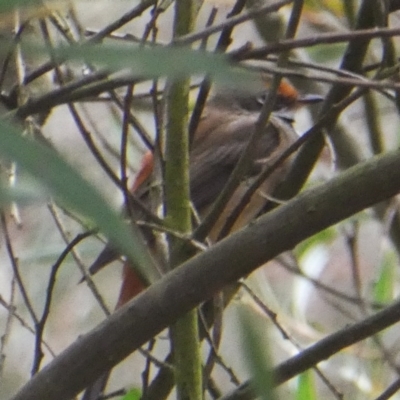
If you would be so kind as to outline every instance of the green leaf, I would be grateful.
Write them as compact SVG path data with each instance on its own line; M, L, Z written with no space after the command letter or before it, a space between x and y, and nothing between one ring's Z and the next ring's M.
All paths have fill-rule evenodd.
M257 322L254 315L250 313L248 309L243 306L238 311L240 324L240 328L243 345L244 362L247 364L252 376L252 383L256 392L261 399L267 400L276 400L277 398L274 389L272 371L272 364L271 359L266 342L268 336L266 332L261 330L260 326Z
M296 394L296 400L316 400L317 398L316 390L315 385L313 373L312 371L307 371L299 375L298 380L298 384Z
M142 393L140 389L134 388L130 390L119 400L140 400Z
M0 206L8 205L12 202L17 202L20 206L30 205L35 203L42 202L46 199L46 191L43 186L37 183L37 181L32 179L33 180L24 180L24 182L19 182L14 186L10 186L3 184L5 183L0 182Z
M26 8L34 10L35 9L39 8L45 11L45 7L42 2L41 2L37 0L0 0L0 13L4 13L12 10L16 8Z
M139 234L135 232L117 216L100 194L54 151L22 136L18 128L0 119L0 155L10 160L17 162L19 167L32 175L63 203L76 211L92 220L100 229L121 252L131 259L143 277L148 277L151 282L155 278L155 271L149 269L152 265L152 261L144 244Z
M208 76L221 85L235 86L244 90L249 89L249 85L254 85L254 89L259 88L262 84L260 75L248 71L242 68L234 67L230 64L229 59L226 55L193 50L189 47L177 46L148 48L118 45L91 44L83 45L61 46L54 50L54 54L61 60L69 59L78 60L117 70L128 69L133 74L141 77L150 78L165 76L176 79L199 74ZM46 52L46 48L30 44L23 50L27 52L38 51Z
M17 7L22 7L33 6L38 4L37 0L12 0L14 1L6 0L0 0L0 12L6 12L11 10Z

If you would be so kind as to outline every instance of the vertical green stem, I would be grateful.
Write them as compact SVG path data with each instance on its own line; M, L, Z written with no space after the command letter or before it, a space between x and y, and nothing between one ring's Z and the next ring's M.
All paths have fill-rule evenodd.
M169 83L167 99L166 155L165 185L166 217L168 225L175 230L184 233L190 233L191 229L190 195L189 182L189 150L188 127L188 108L190 79L184 78ZM203 395L202 382L202 367L201 363L197 311L193 310L178 321L170 328L172 344L174 353L175 379L177 387L178 399L183 400L201 400ZM189 33L194 25L197 0L176 0L175 7L174 36L180 36ZM179 265L187 256L183 246L174 237L170 236L168 241L171 267Z

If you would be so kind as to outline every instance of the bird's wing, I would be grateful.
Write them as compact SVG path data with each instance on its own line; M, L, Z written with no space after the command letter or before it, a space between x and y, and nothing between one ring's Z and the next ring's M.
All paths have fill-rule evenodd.
M258 115L248 113L234 119L213 127L212 134L203 135L195 142L191 152L190 173L190 181L191 197L195 206L199 211L213 202L222 190L246 146L254 130ZM265 133L257 144L253 162L248 172L250 176L259 173L262 166L255 160L266 158L278 147L280 142L279 133L272 123L265 128Z
M143 157L138 173L130 188L130 192L135 194L143 200L145 201L146 197L148 194L148 180L149 180L153 170L153 156L151 152L147 152ZM107 265L121 257L120 253L111 246L108 243L89 268L89 272L92 276L94 274ZM144 215L138 210L134 210L138 212L134 216L139 219ZM145 237L148 230L144 229L142 231Z

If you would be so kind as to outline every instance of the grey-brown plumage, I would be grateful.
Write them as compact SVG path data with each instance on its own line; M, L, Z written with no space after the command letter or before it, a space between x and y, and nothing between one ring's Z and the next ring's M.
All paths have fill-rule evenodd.
M221 192L245 148L254 130L261 109L266 97L264 92L252 96L236 92L228 91L218 94L206 105L194 137L190 154L190 188L192 204L200 214L205 214ZM274 162L281 153L298 138L292 126L293 117L291 112L300 103L318 102L322 98L309 96L303 99L298 97L295 91L290 88L289 95L282 93L278 96L278 101L263 134L258 143L244 181L240 184L217 221L210 235L211 239L216 239L225 222L248 189L250 181L256 177L267 166ZM290 158L276 169L253 195L233 226L233 230L245 225L251 221L260 212L277 185L284 179L291 162ZM99 256L90 268L90 272L94 273L107 264L116 259L118 253L107 247ZM101 377L95 384L84 393L83 400L97 400L99 394L104 388L104 381ZM151 246L151 234L147 230L144 235ZM145 203L147 194L143 194L142 199ZM147 193L142 187L139 192Z
M256 109L253 103L250 109L238 107L231 108L223 103L211 101L205 109L193 142L193 146L190 155L190 181L191 196L193 203L200 214L206 212L216 199L222 190L245 148L254 130L262 104ZM264 129L264 133L257 143L249 169L242 184L237 189L218 220L210 236L215 239L226 220L248 189L250 183L266 166L271 164L287 147L295 141L298 137L292 126L292 121L287 114L283 117L273 113L268 124ZM257 215L267 200L266 195L271 195L276 186L285 176L291 161L290 158L270 176L253 196L232 228L236 229L246 224Z
M246 146L255 128L265 97L266 91L252 95L242 93L234 91L224 91L215 95L206 105L194 137L190 154L190 185L191 199L196 209L201 215L207 211L222 190ZM277 104L263 135L257 144L255 153L244 183L239 186L216 223L210 238L216 238L225 221L248 189L249 181L260 173L265 166L271 164L281 152L297 139L297 135L292 126L293 118L293 110L300 104L317 102L322 99L318 96L297 96L290 85L290 96L285 95L285 90L278 94ZM270 176L253 196L233 227L234 230L246 224L257 215L267 201L266 195L271 195L275 187L285 176L291 161L290 158ZM119 254L108 247L103 251L89 268L90 273L94 273L117 258ZM144 194L141 199L146 201Z

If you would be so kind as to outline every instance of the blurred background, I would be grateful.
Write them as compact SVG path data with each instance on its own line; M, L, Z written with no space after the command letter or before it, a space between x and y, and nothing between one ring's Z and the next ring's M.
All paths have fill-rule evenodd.
M380 216L372 210L367 210L315 236L261 268L248 278L224 313L221 344L213 377L221 393L227 393L249 377L242 352L237 310L242 308L251 312L264 333L265 343L270 347L274 365L298 353L302 349L339 329L366 317L397 297L399 287L398 244L388 233L399 206L396 198L383 206ZM36 201L12 205L3 211L0 253L0 399L8 399L30 378L35 354L35 322L42 314L52 267L68 243L84 230L92 227L90 222L70 212L43 194L43 187L31 176L21 171L17 164L2 159L1 170L3 182L39 197ZM117 299L121 276L121 262L116 262L92 278L104 304L100 305L93 292L82 279L81 268L87 268L104 246L101 238L91 237L82 241L66 259L58 272L48 318L43 335L43 366L80 336L105 319L105 309L112 310ZM278 390L281 399L297 399L305 381L309 390L308 399L375 399L398 375L399 334L396 326L379 335L379 340L368 340L346 349L319 365L323 379L311 373L304 378L294 378ZM330 179L348 167L373 155L398 147L398 113L393 92L388 89L370 91L344 111L336 125L326 132L324 151L306 184L307 188ZM18 40L46 45L44 21L53 44L86 41L139 4L131 1L76 0L44 3L42 7L29 8L0 16L1 35L5 41L13 42L18 31ZM87 180L99 190L115 210L119 210L123 200L122 194L95 158L67 104L62 104L44 113L38 113L23 124L28 134L56 149ZM122 111L109 91L99 94L90 94L74 104L80 118L95 146L115 173L119 175ZM13 53L1 52L3 67L1 79L5 113L13 101L19 105L60 88L59 76L53 69L26 85L21 84L25 77L50 60L47 55L24 51L16 45ZM321 77L336 78L347 43L293 49L288 69L300 73L288 76L299 91L325 95L335 82L322 82ZM316 37L324 33L348 32L352 29L361 1L306 1L297 37ZM129 132L128 150L129 178L134 179L146 147L136 131L141 130L153 138L157 129L151 97L152 81L135 85L132 112L136 120ZM250 44L255 48L282 38L291 7L283 7L276 13L264 15L234 27L229 52ZM142 386L142 373L147 358L137 351L113 371L108 391ZM105 37L103 42L128 48L140 42L154 15L149 7L138 17ZM168 44L172 36L173 6L162 0L156 22L147 40ZM211 14L215 13L213 25L224 21L236 2L229 0L204 2L198 14L196 30L204 29ZM65 84L81 80L97 67L70 60L59 67ZM294 127L300 135L313 125L318 109L298 111ZM371 42L365 65L381 64L385 47L379 38ZM160 361L170 349L166 332L157 337L152 354ZM6 240L8 236L26 294L21 295ZM248 60L246 64L271 67L276 64L272 57L268 60ZM263 306L276 314L279 326L288 334L286 338L268 316ZM399 27L399 13L393 12L387 22L389 27ZM244 11L270 2L249 0ZM121 100L127 90L124 86L111 92ZM208 49L214 49L218 36L213 34L207 44ZM373 70L364 74L372 79L375 74ZM209 346L204 344L204 355L210 352ZM155 376L158 368L153 368L149 376ZM158 88L162 91L163 83L161 79ZM391 44L397 48L396 37ZM197 91L193 90L193 105Z

